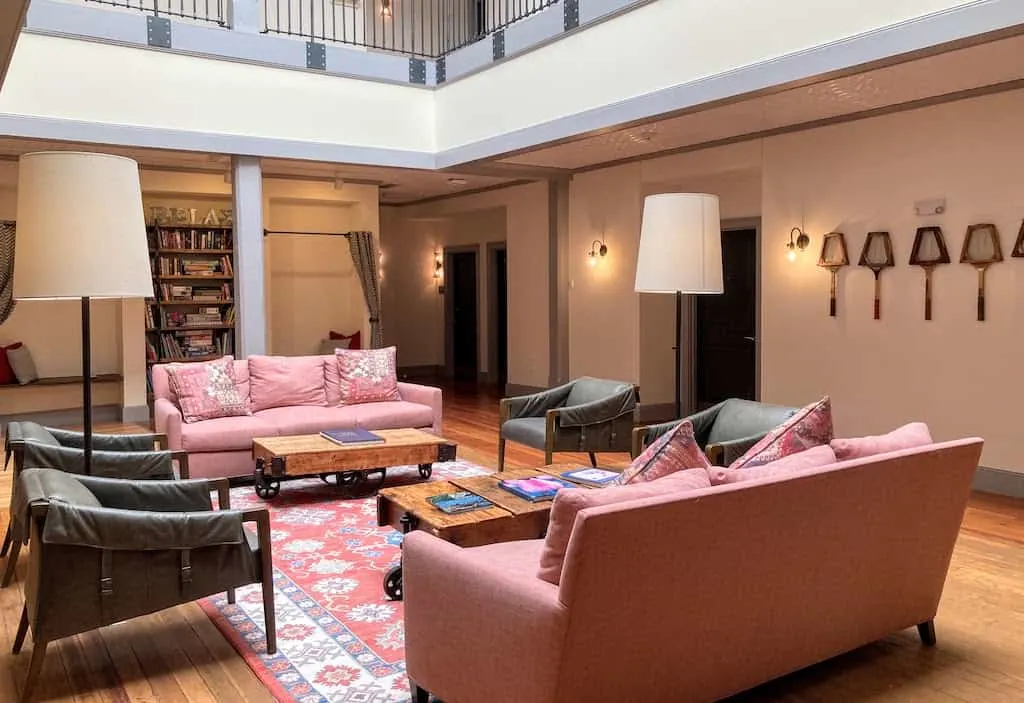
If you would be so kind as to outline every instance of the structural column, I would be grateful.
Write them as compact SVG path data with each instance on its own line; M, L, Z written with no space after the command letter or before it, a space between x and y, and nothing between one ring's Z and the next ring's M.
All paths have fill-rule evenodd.
M259 16L260 4L259 0L229 0L229 10L228 23L232 30L253 34L257 34L260 30L259 21Z
M122 400L121 418L123 422L136 423L146 423L150 419L149 414L146 377L148 372L146 362L146 347L142 342L145 338L145 303L141 298L120 299L121 350Z
M266 303L264 260L264 237L262 183L260 158L237 156L232 158L233 208L235 247L235 291L237 356L241 358L254 354L265 354L267 346Z
M569 303L568 299L570 271L569 250L569 177L548 180L549 248L549 309L550 329L549 344L550 348L549 377L550 386L569 381L569 322L568 317Z

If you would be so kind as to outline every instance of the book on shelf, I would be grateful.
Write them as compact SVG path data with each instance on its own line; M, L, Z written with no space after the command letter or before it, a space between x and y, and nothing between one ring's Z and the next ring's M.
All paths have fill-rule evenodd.
M446 514L456 514L493 507L493 503L487 499L467 491L457 491L428 497L427 501Z
M571 481L587 485L596 487L608 485L616 481L622 475L618 472L597 468L581 467L581 468L563 471L560 475Z
M382 443L386 440L380 436L362 428L330 430L320 432L320 436L326 439L341 445L360 444L371 444Z
M538 502L553 499L556 493L563 488L576 488L574 484L554 476L538 476L533 478L523 479L500 480L498 484L501 488L512 493L517 496L531 502Z
M194 229L187 226L182 227L158 228L156 243L159 248L168 249L193 249L216 250L230 250L232 245L232 233L230 229L222 230L212 230Z

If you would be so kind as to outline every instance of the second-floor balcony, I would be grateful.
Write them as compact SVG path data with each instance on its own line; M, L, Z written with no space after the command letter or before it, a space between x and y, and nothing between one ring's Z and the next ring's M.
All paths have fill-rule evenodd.
M258 0L260 31L267 34L285 35L316 42L327 42L430 59L437 59L556 4L557 0ZM225 27L232 25L235 3L243 0L70 0L84 5L103 6Z

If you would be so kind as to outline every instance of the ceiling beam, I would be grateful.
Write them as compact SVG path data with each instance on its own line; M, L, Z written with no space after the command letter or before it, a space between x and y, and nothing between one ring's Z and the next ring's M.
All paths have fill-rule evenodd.
M24 24L30 0L6 0L0 3L0 87L2 85L12 58L17 41Z

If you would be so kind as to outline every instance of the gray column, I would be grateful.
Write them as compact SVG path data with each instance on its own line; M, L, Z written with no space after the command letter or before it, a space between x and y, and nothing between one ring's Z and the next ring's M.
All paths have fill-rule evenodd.
M264 273L264 237L261 164L259 158L236 156L232 160L235 254L236 347L236 356L240 358L255 354L265 354L267 345L266 338L265 286Z
M255 34L260 32L260 5L259 0L229 0L228 9L228 24L232 30Z
M549 230L549 320L550 324L549 341L550 354L549 361L549 384L555 385L567 382L569 371L569 342L568 299L570 268L568 259L569 237L569 178L549 179L548 198Z

